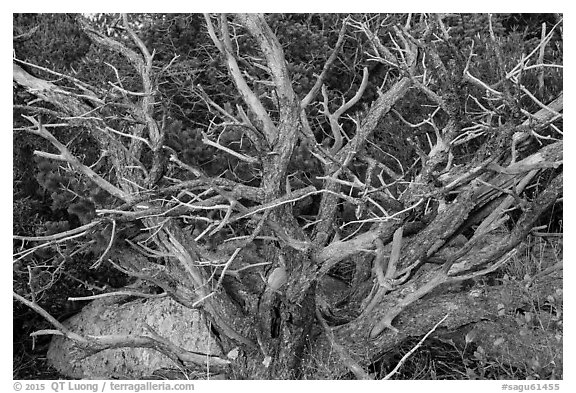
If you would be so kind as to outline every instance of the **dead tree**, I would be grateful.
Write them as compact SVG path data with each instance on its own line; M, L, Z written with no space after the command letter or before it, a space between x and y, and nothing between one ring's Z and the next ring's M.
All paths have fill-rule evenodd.
M539 219L562 195L562 136L558 126L562 118L562 95L544 104L521 84L524 69L548 66L533 61L536 50L511 69L499 60L496 81L483 81L471 72L475 51L472 44L467 57L451 45L444 15L429 15L394 26L384 38L368 18L345 18L337 43L311 89L302 99L295 93L282 46L262 14L205 15L206 29L243 103L235 108L198 93L223 124L240 129L253 147L251 155L225 147L206 130L201 141L258 169L260 175L256 186L206 174L201 168L184 163L175 150L165 147L166 130L156 112L157 87L152 65L154 56L124 18L124 30L132 40L133 48L98 31L80 17L81 27L95 44L124 56L140 77L142 91L127 91L118 80L109 82L132 121L123 129L114 129L108 119L118 116L118 108L101 89L66 75L58 75L62 83L36 78L24 70L15 58L13 82L38 98L29 114L27 131L50 142L55 152L35 151L38 156L55 160L89 179L115 199L109 208L99 210L91 222L63 233L42 237L16 236L27 244L38 244L82 236L94 228L112 228L110 246L96 263L112 263L119 271L156 285L182 306L201 309L218 332L224 354L238 347L241 355L233 360L213 358L211 367L224 369L231 377L286 379L303 377L303 361L335 346L345 365L359 377L368 377L362 368L409 336L424 335L445 315L444 327L453 328L481 319L491 301L481 302L465 293L445 295L448 285L488 274L505 264ZM376 99L353 114L350 109L363 97L370 73L366 67L355 95L338 103L330 102L325 80L349 33L362 35L370 46L369 57L395 74L378 90ZM435 133L426 135L428 146L418 139L409 140L417 153L412 176L366 154L368 143L384 122L393 118L415 130L431 126ZM89 353L120 346L152 347L187 365L205 366L206 361L175 347L152 331L145 337L84 337L67 329L30 300L16 293L14 297L45 315L57 329L43 333L64 335ZM85 165L32 110L47 107L52 115L88 133L105 153L111 168L105 175ZM287 169L296 148L306 148L322 168L320 187L292 183ZM331 303L321 288L324 276L345 263L354 265L354 272L339 304ZM410 93L427 97L433 110L417 125L394 109ZM115 229L129 222L141 222L148 235L144 241L113 245ZM266 72L265 86L274 98L273 106L263 103L245 69L247 62ZM236 41L239 29L255 41L260 57L239 60ZM329 125L330 136L320 141L307 112L316 104ZM302 223L295 205L312 197L318 204L313 222ZM472 159L458 162L454 149L482 141ZM544 173L553 174L551 181L528 199L524 191ZM184 222L191 218L208 223L202 233L189 233ZM228 239L212 249L207 239L219 232ZM185 178L164 178L167 168L178 168ZM521 95L540 108L528 112L518 99ZM512 114L509 118L480 104L485 101ZM230 227L250 227L250 233L233 237ZM478 96L463 97L462 86L475 86ZM438 53L439 44L448 45L453 61ZM502 60L497 38L491 35L496 59ZM342 206L356 214L343 222ZM351 166L358 162L365 166L361 177ZM507 213L515 208L520 212L512 223ZM553 30L539 44L546 47ZM249 248L257 241L258 256Z

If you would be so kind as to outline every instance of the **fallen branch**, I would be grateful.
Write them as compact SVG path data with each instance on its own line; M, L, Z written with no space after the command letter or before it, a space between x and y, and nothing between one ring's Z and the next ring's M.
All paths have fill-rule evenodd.
M406 361L424 342L438 327L438 326L448 318L449 314L446 314L440 321L436 323L430 331L412 348L409 352L405 354L392 371L385 376L382 380L388 380L397 373L400 368Z

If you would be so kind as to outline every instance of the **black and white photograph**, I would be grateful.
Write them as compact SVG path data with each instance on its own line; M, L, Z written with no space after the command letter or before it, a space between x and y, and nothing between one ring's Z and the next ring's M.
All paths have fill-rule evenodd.
M563 13L283 13L13 13L12 150L12 287L13 342L12 374L14 391L142 391L211 389L212 380L277 381L295 380L500 381L495 390L559 390L564 379L563 242Z

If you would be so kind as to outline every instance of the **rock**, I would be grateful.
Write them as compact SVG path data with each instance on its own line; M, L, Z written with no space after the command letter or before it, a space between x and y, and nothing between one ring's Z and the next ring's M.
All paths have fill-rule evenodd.
M81 335L148 335L146 324L162 337L187 350L214 355L221 355L221 351L211 334L206 320L198 310L185 308L170 298L139 299L124 303L111 303L110 298L94 301L82 309L80 313L65 321L64 325L72 331ZM96 379L140 379L152 376L156 370L177 369L182 368L169 358L156 350L144 348L127 348L109 349L87 357L72 341L60 336L54 336L50 345L47 356L49 363L62 374L71 378Z

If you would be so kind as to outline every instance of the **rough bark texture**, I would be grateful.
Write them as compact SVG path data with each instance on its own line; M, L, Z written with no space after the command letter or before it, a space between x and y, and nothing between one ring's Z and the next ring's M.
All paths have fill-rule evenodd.
M332 112L322 74L303 102L295 94L282 45L262 15L237 14L233 30L227 16L204 16L208 32L242 101L234 114L204 96L210 110L214 110L226 121L218 126L242 128L257 150L254 157L243 156L258 174L258 186L218 176L210 177L201 169L182 162L174 149L164 146L165 131L154 118L156 89L150 52L124 20L127 31L140 53L92 28L85 20L80 25L95 43L125 57L142 81L143 92L123 98L135 119L122 133L129 141L124 141L106 125L107 111L85 118L90 111L79 97L14 65L13 81L64 116L74 116L73 125L86 129L111 159L111 173L98 173L85 166L34 117L23 117L32 124L28 131L49 141L61 154L37 152L42 157L63 161L116 198L109 209L101 209L93 224L100 229L135 222L146 239L111 241L101 258L123 273L158 287L165 297L145 300L96 301L51 333L66 336L54 338L48 357L57 370L73 378L145 378L166 369L183 368L230 378L291 379L317 377L309 368L311 360L336 358L332 378L351 370L358 378L370 378L364 369L411 337L421 337L448 314L438 334L461 333L468 325L493 357L512 351L502 360L510 364L522 353L538 357L515 339L511 313L525 304L524 288L514 284L484 285L477 280L501 268L540 218L562 195L563 141L530 144L531 135L553 123L562 109L562 95L550 104L553 109L524 114L532 120L521 123L516 117L496 126L477 121L484 136L471 159L452 164L459 137L470 135L461 87L466 82L464 64L443 63L432 36L447 34L440 15L411 33L398 25L390 31L394 52L386 48L367 23L344 21L336 51L340 50L347 23L365 36L377 61L391 68L392 81L377 88L377 97L353 116L346 114L364 93L369 75L366 67L356 93ZM433 125L434 138L425 133L429 147L409 138L418 158L400 176L375 159L364 157L380 125L416 91L438 107L422 124ZM305 146L323 168L313 186L302 187L288 171L296 146ZM332 135L320 144L304 111L321 89L324 110ZM231 34L250 34L263 58L240 60ZM294 205L305 198L317 198L314 222L302 226ZM267 70L263 80L249 81L242 62L257 61L258 68ZM268 110L254 90L259 82L276 98ZM163 178L163 172L171 164L183 179ZM346 282L335 282L331 275L348 269ZM345 219L341 205L354 211L353 219ZM378 187L371 173L383 166ZM351 168L353 162L367 163L357 174ZM512 97L501 94L502 106L513 103ZM554 356L539 356L538 362L555 362ZM207 224L200 234L190 221ZM229 237L226 241L207 239L219 233ZM230 153L215 141L210 144ZM49 242L66 236L57 233ZM439 110L444 119L433 119ZM508 212L518 211L513 221Z

